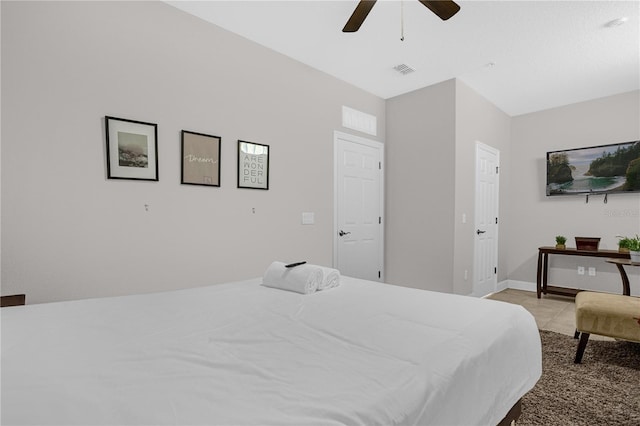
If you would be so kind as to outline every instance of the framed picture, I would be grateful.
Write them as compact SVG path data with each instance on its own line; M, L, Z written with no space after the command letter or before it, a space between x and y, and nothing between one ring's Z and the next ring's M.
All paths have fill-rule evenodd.
M238 188L248 188L269 190L269 146L240 140L238 140Z
M199 185L220 187L220 153L221 137L209 135L182 130L181 145L182 162L181 173L181 184Z
M546 196L565 195L579 195L605 193L640 192L640 140L547 152L547 179Z
M157 124L105 116L107 167L107 174L109 179L125 179L158 181L157 129Z

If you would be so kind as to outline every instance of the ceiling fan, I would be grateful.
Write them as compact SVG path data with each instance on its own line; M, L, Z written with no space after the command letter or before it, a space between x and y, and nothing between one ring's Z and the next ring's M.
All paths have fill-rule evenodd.
M342 31L345 32L357 32L377 0L361 0L352 14ZM419 0L422 4L428 8L439 17L443 20L447 20L456 14L460 10L460 6L453 1L449 0Z

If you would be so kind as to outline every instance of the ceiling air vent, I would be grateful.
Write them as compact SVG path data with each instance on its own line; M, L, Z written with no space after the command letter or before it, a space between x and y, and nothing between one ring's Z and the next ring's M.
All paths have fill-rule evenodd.
M406 64L400 64L393 67L394 69L395 70L403 75L406 75L411 73L415 71L415 69L410 66Z

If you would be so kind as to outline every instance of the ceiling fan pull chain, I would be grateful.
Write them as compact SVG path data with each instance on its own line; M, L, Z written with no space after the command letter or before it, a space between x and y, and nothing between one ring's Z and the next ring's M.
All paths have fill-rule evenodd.
M400 1L401 9L401 36L400 40L403 41L404 41L404 0L402 0Z

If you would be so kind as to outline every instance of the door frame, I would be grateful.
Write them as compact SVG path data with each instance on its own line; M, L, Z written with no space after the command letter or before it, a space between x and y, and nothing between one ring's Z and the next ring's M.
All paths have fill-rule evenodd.
M475 188L474 197L474 234L478 228L477 199L479 191L478 184L478 164L479 150L481 149L494 155L496 160L497 173L496 174L496 196L495 203L496 213L498 220L495 226L495 231L494 235L495 241L494 255L496 266L495 264L496 271L494 275L494 285L490 292L486 294L478 294L476 286L476 276L478 257L478 240L474 236L473 265L472 296L482 297L497 290L498 278L497 269L499 265L499 227L500 223L499 219L500 199L500 150L476 140L475 147L475 155L474 160L475 164L474 173L474 184Z
M385 275L385 264L384 260L385 244L384 238L385 220L385 201L384 197L385 177L384 170L385 172L385 147L384 143L366 138L342 132L336 130L334 133L334 144L333 148L334 164L334 183L333 190L334 194L333 225L332 229L333 235L333 266L336 267L338 263L338 213L340 202L338 198L338 149L339 139L349 143L362 145L379 150L381 166L380 169L379 192L379 209L382 220L382 224L379 228L379 250L378 254L380 271L380 281L384 283Z

